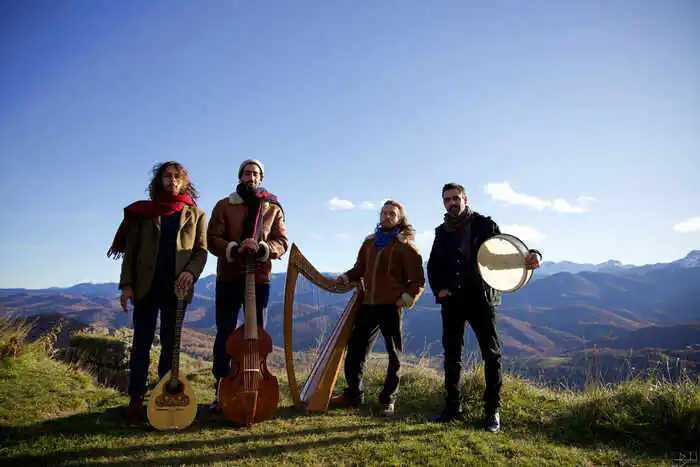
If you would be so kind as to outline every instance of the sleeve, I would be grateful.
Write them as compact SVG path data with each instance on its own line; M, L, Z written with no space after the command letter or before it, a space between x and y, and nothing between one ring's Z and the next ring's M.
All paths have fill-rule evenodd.
M189 260L184 269L192 274L194 278L194 281L197 281L205 266L207 259L207 242L206 219L206 214L202 212L197 222L196 229L196 235L192 253Z
M407 247L408 252L405 258L404 265L408 278L407 284L401 297L406 304L408 308L413 308L418 299L425 289L425 274L424 274L422 258L418 250L414 245L408 244Z
M237 250L231 247L234 242L228 241L225 237L225 208L227 200L222 198L215 206L212 213L206 233L206 240L205 244L213 255L222 258L227 258L231 260L231 254L235 254Z
M265 261L269 259L278 259L284 255L288 248L289 242L287 236L287 232L284 220L284 215L281 209L277 208L271 229L266 242L262 240L260 243L262 252L257 260L261 261Z
M134 270L139 247L140 223L136 217L132 217L127 234L125 250L122 260L119 288L120 290L128 286L131 287L136 279Z
M364 242L359 250L356 262L354 266L343 274L349 282L357 282L362 279L365 275L366 269L366 255L367 242Z
M439 291L445 288L445 281L442 275L439 254L440 256L439 237L439 228L435 228L435 235L430 254L427 266L428 279L429 285L436 298L437 298Z

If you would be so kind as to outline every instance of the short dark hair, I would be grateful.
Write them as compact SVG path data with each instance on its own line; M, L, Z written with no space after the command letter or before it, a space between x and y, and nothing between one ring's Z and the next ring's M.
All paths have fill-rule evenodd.
M461 185L456 183L448 183L443 186L442 190L442 194L443 196L446 191L456 189L460 192L459 193L466 196L466 192L465 187Z

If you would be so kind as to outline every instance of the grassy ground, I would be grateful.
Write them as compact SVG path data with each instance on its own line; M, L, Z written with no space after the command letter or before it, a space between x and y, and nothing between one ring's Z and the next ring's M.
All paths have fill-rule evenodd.
M673 450L700 450L700 384L696 382L670 383L636 380L617 386L592 386L581 392L548 390L516 377L506 377L503 388L502 433L490 434L482 430L480 397L483 391L483 371L478 367L472 368L464 378L467 412L465 421L436 426L426 420L441 411L442 381L440 373L421 366L407 368L402 377L402 387L395 420L378 418L379 406L375 399L381 387L384 360L376 358L367 375L367 405L359 410L335 409L324 415L305 415L292 408L284 374L277 373L283 391L276 419L247 428L236 428L219 415L212 415L206 406L214 394L209 368L199 361L183 357L183 367L195 387L200 405L196 423L182 432L158 432L148 427L123 424L119 408L128 398L114 390L96 386L92 377L48 357L40 344L25 345L22 357L0 359L0 465L179 465L184 464L227 465L235 461L242 464L425 465L631 465L635 464L670 465Z

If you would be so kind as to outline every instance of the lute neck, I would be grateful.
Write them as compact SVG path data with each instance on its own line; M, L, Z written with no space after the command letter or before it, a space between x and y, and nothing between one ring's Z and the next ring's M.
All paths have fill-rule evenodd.
M184 306L185 302L183 298L178 297L177 302L176 318L175 333L173 347L173 357L171 371L171 379L177 380L179 376L180 350L181 342L182 325L184 320Z

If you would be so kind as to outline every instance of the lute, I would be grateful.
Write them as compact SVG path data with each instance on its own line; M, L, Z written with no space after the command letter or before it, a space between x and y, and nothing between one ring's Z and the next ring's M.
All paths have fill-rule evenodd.
M175 336L173 347L173 358L171 370L164 376L152 392L147 405L147 414L149 422L153 427L159 430L182 430L191 425L197 415L197 404L194 390L189 382L179 369L180 357L181 331L184 318L185 298L185 292L176 288L177 302Z

